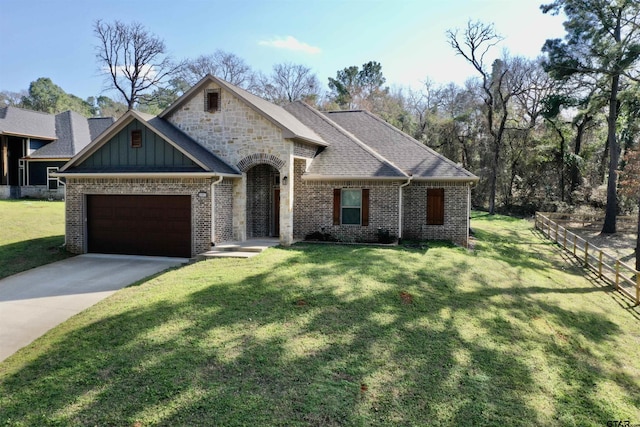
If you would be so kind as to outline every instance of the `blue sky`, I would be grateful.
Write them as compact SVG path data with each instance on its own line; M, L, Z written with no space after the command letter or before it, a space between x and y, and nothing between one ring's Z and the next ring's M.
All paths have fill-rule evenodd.
M163 39L171 55L179 59L192 58L221 49L242 57L252 68L268 73L275 63L289 62L305 65L313 69L323 84L340 69L374 60L380 62L389 86L415 87L427 79L440 83L461 83L475 71L447 45L445 30L464 27L469 19L492 23L505 39L491 57L498 57L503 47L511 53L531 57L537 56L546 38L563 37L562 18L541 14L539 6L545 0L321 0L226 0L129 1L117 0L0 0L0 90L17 91L28 88L30 82L40 77L49 77L67 92L84 98L101 94L114 95L105 91L95 57L94 20L138 22Z

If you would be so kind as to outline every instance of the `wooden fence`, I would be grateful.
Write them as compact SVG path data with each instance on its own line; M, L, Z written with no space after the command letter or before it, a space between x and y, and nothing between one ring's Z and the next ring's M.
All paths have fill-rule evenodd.
M593 270L599 277L608 281L621 293L634 301L636 305L640 304L640 273L632 267L600 249L548 217L550 214L537 212L535 216L535 227L550 239L555 241L565 250L571 253L582 262L584 266Z
M601 229L604 222L604 216L599 214L578 214L568 213L546 212L541 214L545 216L549 219L561 225L571 224L577 227L588 229ZM631 232L637 231L638 219L636 216L616 216L616 225L619 230Z

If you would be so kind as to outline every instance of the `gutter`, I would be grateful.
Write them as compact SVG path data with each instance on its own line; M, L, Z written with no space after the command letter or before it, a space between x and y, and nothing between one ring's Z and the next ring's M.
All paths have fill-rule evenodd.
M223 180L223 176L219 176L218 180L212 182L211 187L211 244L214 245L215 239L215 214L214 191L214 187L218 184Z
M398 232L398 240L401 241L402 237L402 231L403 203L403 188L407 186L412 182L413 176L409 176L407 182L399 186L399 203Z
M50 175L55 177L76 178L103 178L107 177L112 178L167 178L171 177L182 178L210 178L217 177L240 178L241 175L212 172L124 172L120 173L114 172L88 172L84 173L64 172L57 172Z

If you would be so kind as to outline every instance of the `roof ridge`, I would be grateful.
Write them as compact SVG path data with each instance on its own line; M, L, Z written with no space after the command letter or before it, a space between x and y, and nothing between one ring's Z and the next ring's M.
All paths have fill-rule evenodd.
M390 129L395 133L401 135L405 139L413 143L422 149L436 156L441 159L450 164L459 170L462 171L471 176L474 175L469 171L468 171L460 165L424 144L418 141L409 135L403 132L390 124L369 111L365 110L360 110L363 112L370 117L371 117Z
M383 156L364 142L360 141L357 137L332 120L324 114L301 101L295 101L295 103L300 103L335 129L350 139L379 160L385 162L395 169L403 175L409 177L411 175Z
M35 113L48 116L53 116L57 115L54 113L50 113L34 110L19 107L8 105L3 108L7 108L7 112L10 109L14 109L23 111L31 113Z

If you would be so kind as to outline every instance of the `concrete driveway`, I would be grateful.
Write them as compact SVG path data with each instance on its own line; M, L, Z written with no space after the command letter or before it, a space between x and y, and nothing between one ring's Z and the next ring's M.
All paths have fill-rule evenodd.
M5 359L52 328L124 287L137 281L188 261L182 258L143 257L137 256L85 254L23 272L0 280L0 361Z

